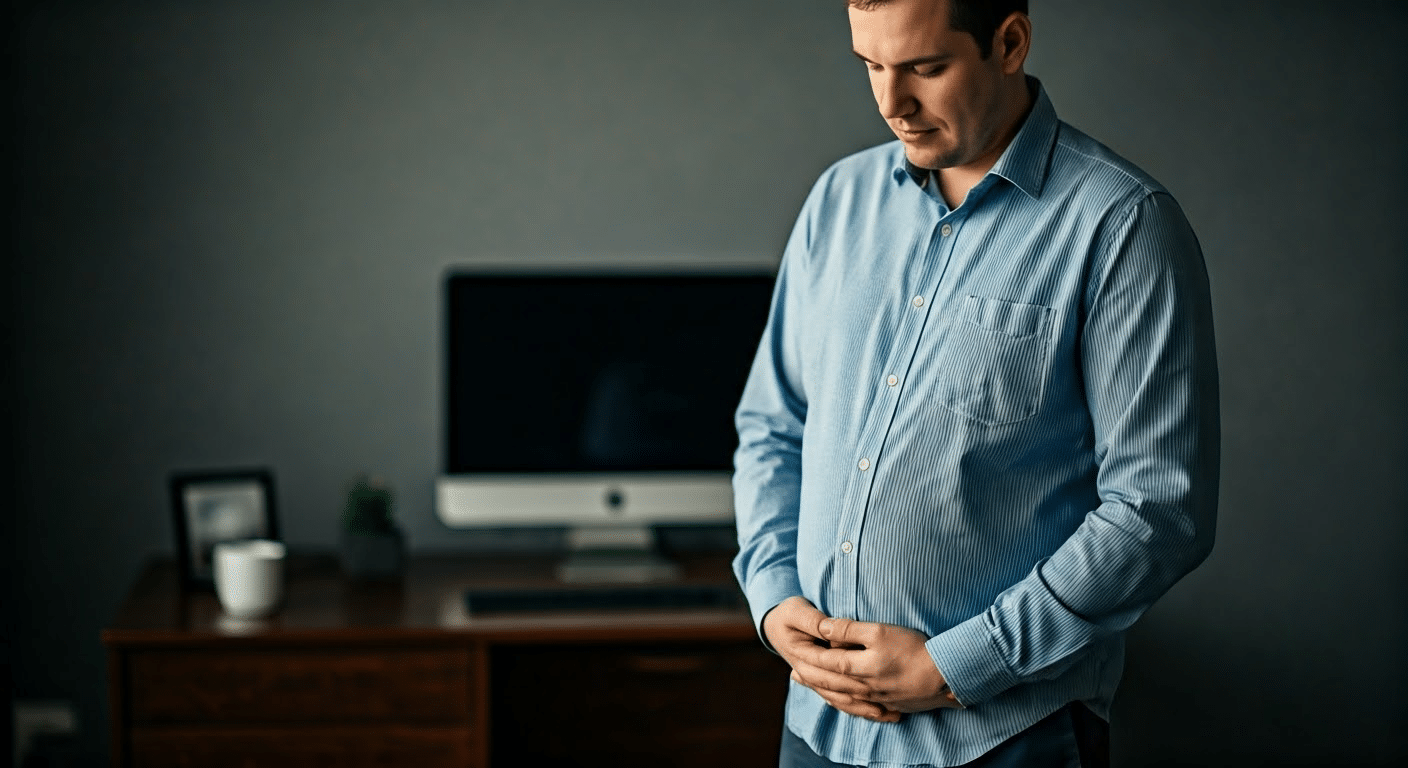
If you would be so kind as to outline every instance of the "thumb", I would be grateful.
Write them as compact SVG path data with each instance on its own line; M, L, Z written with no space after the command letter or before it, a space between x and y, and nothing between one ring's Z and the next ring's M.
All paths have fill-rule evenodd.
M859 638L855 638L857 622L847 618L836 618L828 617L820 622L818 628L822 638L838 644L849 645L860 644Z

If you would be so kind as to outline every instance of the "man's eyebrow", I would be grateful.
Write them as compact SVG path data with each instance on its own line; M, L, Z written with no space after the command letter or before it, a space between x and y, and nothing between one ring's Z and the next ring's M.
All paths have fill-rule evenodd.
M939 63L952 58L952 54L946 53L941 53L932 55L915 58L900 62L895 65L896 68L905 68L934 63ZM874 64L874 62L852 48L852 53L863 62Z

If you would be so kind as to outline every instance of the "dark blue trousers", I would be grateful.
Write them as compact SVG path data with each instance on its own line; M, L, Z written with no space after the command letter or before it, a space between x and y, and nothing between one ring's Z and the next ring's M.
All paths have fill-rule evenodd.
M972 762L964 764L965 768L1109 768L1109 724L1078 702L1066 706L998 745ZM779 768L852 768L828 760L818 755L801 739L784 726Z

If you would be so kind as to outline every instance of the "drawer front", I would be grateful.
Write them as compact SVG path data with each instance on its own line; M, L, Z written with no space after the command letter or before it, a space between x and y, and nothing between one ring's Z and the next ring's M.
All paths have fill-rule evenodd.
M129 656L130 708L133 725L217 722L226 724L259 723L382 721L442 723L467 723L471 714L472 685L469 649L286 649L282 650L167 650L134 652Z
M132 764L135 768L275 768L282 766L345 768L403 766L430 768L478 766L473 732L467 728L401 727L345 727L311 726L294 730L209 727L135 728L131 738Z
M737 644L662 644L632 646L548 647L497 647L492 657L491 745L494 765L520 765L533 763L632 766L776 766L789 669L785 663L752 640Z

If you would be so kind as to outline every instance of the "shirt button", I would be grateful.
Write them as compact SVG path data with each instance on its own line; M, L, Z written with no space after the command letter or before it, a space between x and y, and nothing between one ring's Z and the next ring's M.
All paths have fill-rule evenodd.
M897 385L898 381L898 377L892 374L887 377L886 382L888 386L893 387Z
M853 546L851 542L847 541L842 543L841 548L842 552L846 554L850 554L853 550Z
M948 224L944 224L941 228L941 232L942 236L946 237L951 235L952 231L952 227Z
M912 299L912 303L914 307L918 308L923 306L925 301L922 296L916 296Z
M865 471L869 469L870 465L870 461L866 458L862 458L858 463L859 468L861 471Z

